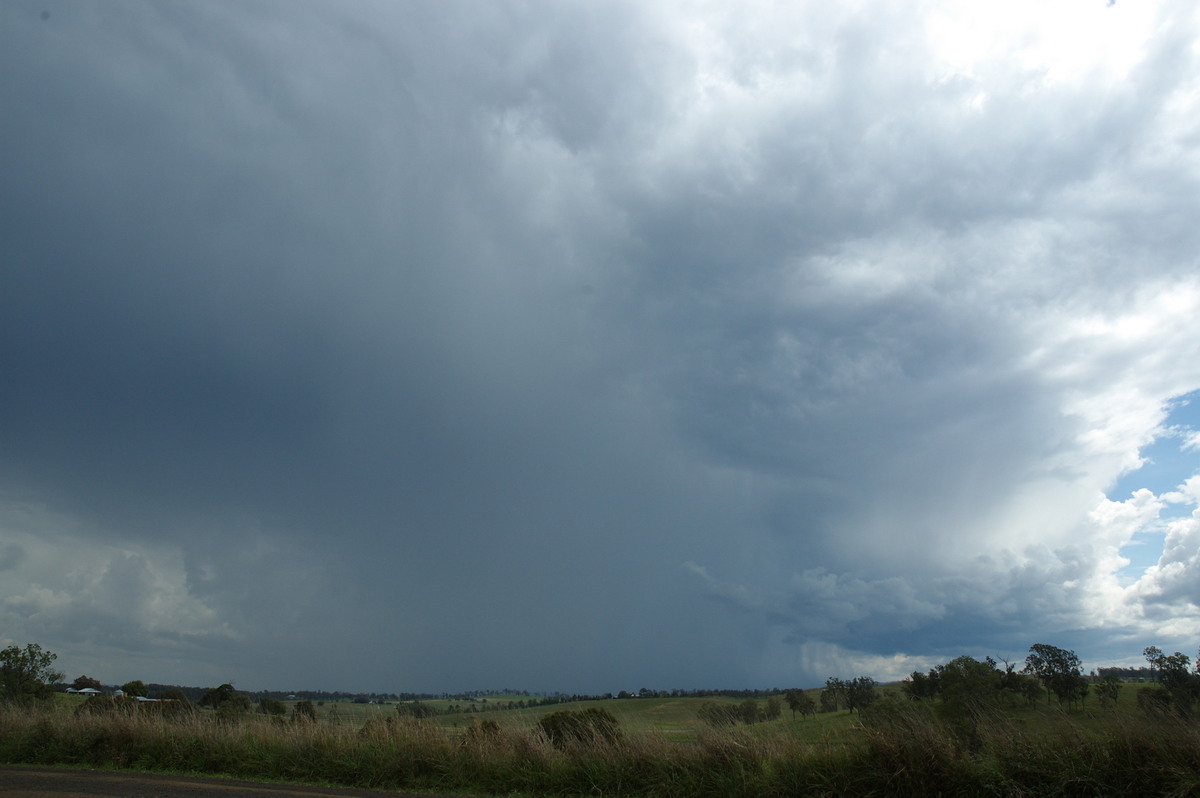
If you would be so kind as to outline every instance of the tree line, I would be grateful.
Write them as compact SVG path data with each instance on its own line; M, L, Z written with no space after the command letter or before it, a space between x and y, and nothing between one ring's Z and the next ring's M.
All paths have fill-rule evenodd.
M1200 653L1194 668L1188 656L1178 651L1169 655L1156 646L1149 646L1142 652L1149 666L1137 669L1101 668L1098 676L1084 676L1079 656L1074 651L1043 643L1032 645L1019 671L1016 663L1005 662L1003 668L990 656L981 661L965 655L923 672L915 671L902 682L902 691L911 700L940 699L949 703L972 705L1025 702L1031 704L1043 698L1069 706L1081 704L1093 693L1102 706L1114 706L1125 679L1131 674L1139 681L1153 682L1138 691L1137 700L1143 708L1171 711L1189 717L1200 702Z
M846 709L852 712L866 708L879 697L874 679L864 676L846 680L830 676L816 701L805 690L649 690L590 695L557 693L546 697L494 700L495 695L529 695L524 691L478 691L456 694L304 692L287 694L277 691L239 692L228 683L215 688L195 688L130 681L119 687L126 696L178 701L230 711L247 711L255 706L270 715L287 712L283 699L300 699L301 715L309 714L314 700L397 701L398 714L422 717L435 714L520 709L615 698L704 697L742 698L741 703L707 702L700 707L701 718L714 725L749 724L781 717L785 702L794 717ZM1124 677L1151 683L1138 691L1137 702L1144 708L1191 716L1200 703L1200 652L1194 667L1191 658L1179 651L1169 654L1154 645L1143 650L1147 668L1100 668L1098 676L1085 676L1076 652L1040 642L1031 646L1021 668L1018 663L962 656L924 672L914 671L900 683L903 696L915 701L935 699L952 704L1037 702L1041 697L1071 706L1085 701L1093 693L1104 707L1116 701ZM12 644L0 652L0 702L44 698L56 690L67 690L63 675L53 669L56 655L32 643L22 648ZM82 674L70 685L76 689L105 689L98 680ZM423 702L435 697L464 700L439 711Z

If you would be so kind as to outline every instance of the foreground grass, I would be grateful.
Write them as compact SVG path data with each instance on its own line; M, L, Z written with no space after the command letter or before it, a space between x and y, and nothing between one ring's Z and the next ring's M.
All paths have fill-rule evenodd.
M795 724L779 723L773 735L757 727L714 730L692 727L693 742L677 742L664 733L628 731L620 743L581 745L560 750L522 723L454 731L426 721L375 718L356 728L342 724L293 722L254 716L222 719L212 712L184 712L173 718L135 708L77 716L47 708L0 709L0 762L219 774L242 778L374 788L501 795L724 796L919 795L1075 796L1200 795L1200 733L1194 724L1122 713L1090 726L1064 713L1031 724L1000 715L964 724L946 721L926 706L894 703L867 715L863 725L850 718L834 737L797 736Z

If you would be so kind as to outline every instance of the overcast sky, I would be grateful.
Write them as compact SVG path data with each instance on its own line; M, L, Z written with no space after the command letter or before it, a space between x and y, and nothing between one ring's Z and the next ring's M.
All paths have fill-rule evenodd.
M40 642L70 677L285 689L454 691L506 687L573 692L647 688L813 686L834 675L893 679L962 654L1020 659L1039 641L1075 649L1087 666L1140 659L1146 644L1195 655L1200 626L1200 19L1193 1L772 3L14 0L0 4L0 644Z

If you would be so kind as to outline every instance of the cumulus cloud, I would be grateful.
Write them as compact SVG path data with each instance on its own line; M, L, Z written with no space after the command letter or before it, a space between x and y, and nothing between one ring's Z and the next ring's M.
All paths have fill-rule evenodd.
M1137 607L1165 634L1173 638L1191 639L1200 627L1200 606L1194 589L1200 565L1200 509L1194 509L1189 516L1166 521L1162 553L1156 564L1148 568L1128 590ZM1193 507L1200 507L1200 476L1193 476L1176 490L1163 496L1164 500Z
M115 670L129 667L129 663L151 657L202 658L212 645L234 636L230 624L190 592L177 555L168 548L152 552L125 550L63 532L70 519L26 510L23 524L9 508L2 528L11 548L21 551L20 567L8 570L0 610L4 623L6 642L57 640L71 641L69 650L59 651L63 666L95 671L102 662ZM30 528L29 519L52 520L53 528Z

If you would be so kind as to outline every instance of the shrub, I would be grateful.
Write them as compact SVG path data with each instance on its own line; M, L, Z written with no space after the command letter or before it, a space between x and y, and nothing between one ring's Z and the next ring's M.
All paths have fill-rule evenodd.
M1100 701L1101 706L1110 709L1116 705L1122 685L1117 676L1109 675L1103 681L1096 685L1095 691Z
M697 709L697 716L706 724L713 727L732 726L737 724L742 718L741 708L735 704L706 701Z
M756 723L760 721L762 716L758 703L753 699L745 699L738 707L738 709L742 722L748 725Z
M285 704L280 700L268 698L262 698L259 702L259 712L263 714L274 716L282 716L287 714L287 709Z
M555 747L562 748L574 745L591 745L599 743L615 744L622 738L618 722L606 709L590 708L582 711L558 711L545 716L538 721L538 728Z
M1170 711L1172 704L1172 697L1170 691L1160 685L1150 686L1139 690L1137 694L1137 703L1140 709L1150 714L1164 714Z
M316 711L312 702L307 700L298 701L293 707L291 717L293 721L300 722L316 722Z
M414 701L407 703L401 703L397 704L397 712L400 717L410 717L420 719L434 717L438 712L432 707L419 701Z

